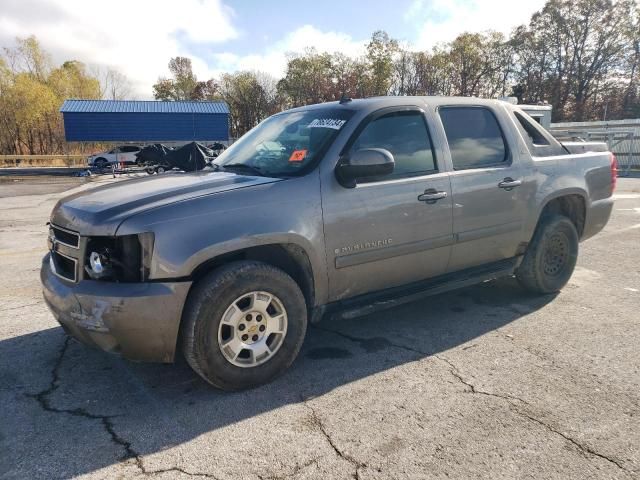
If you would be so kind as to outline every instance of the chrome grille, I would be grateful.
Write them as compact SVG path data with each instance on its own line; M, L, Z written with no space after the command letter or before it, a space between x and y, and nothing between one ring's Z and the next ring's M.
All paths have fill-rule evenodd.
M78 233L52 224L50 227L50 232L53 237L58 243L74 248L79 248L80 241L80 237Z
M77 282L77 268L78 260L54 250L50 252L50 262L53 273L62 278L73 282Z

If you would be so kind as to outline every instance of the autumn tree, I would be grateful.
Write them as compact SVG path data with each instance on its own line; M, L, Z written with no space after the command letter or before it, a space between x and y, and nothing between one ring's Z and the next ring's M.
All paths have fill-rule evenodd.
M367 58L369 63L370 73L370 94L374 96L377 95L387 95L391 86L391 82L393 69L393 59L394 55L398 50L398 44L397 40L390 38L386 32L381 30L373 33L372 37L367 46Z
M192 61L188 58L179 56L170 59L168 67L172 77L168 78L161 77L153 87L154 97L158 100L168 100L172 101L187 100L193 99L194 94L198 81L192 69Z
M220 86L214 79L210 79L206 81L197 81L190 97L194 100L214 100L219 99L219 94Z
M127 77L118 70L111 68L104 70L97 68L95 70L95 77L100 80L101 96L103 99L114 100L123 100L129 98L132 94L133 89L131 83Z
M626 85L623 87L621 109L618 115L627 118L636 118L640 117L640 2L635 2L630 7L629 16L625 31L625 35L627 46L623 61L622 72L625 78Z
M623 73L625 62L631 69L633 55L628 47L633 44L633 3L626 0L549 0L540 12L533 15L528 27L520 27L514 36L514 44L518 61L518 72L515 91L519 97L541 101L549 101L553 106L555 118L559 120L568 119L579 121L593 118L600 109L597 105L602 105L602 98L618 87L618 81Z
M335 85L333 79L333 67L331 54L325 53L319 53L314 49L307 49L304 54L289 56L285 77L278 84L278 89L282 95L287 96L291 106L297 106L328 101L335 99ZM339 77L344 81L345 71Z
M225 74L220 78L219 86L220 98L226 102L230 109L230 132L232 137L239 137L252 128L265 118L279 110L277 103L277 91L275 79L265 73L252 71L244 71L231 74Z
M59 109L66 98L89 99L98 99L103 97L104 89L98 78L91 74L83 63L73 60L67 61L56 67L47 53L43 50L34 36L17 40L14 46L4 48L0 61L0 154L49 154L62 152L67 149Z

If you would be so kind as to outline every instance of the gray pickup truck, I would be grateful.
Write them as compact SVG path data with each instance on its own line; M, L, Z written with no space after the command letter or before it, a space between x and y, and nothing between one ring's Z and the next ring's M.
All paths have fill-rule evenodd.
M40 269L45 301L67 333L84 343L140 361L172 362L179 348L196 372L216 387L230 390L251 387L271 380L294 361L302 345L308 324L327 314L348 317L501 276L515 275L524 288L544 294L559 290L568 282L576 262L579 242L599 232L609 220L616 177L615 157L609 152L572 153L517 107L498 101L469 98L423 97L384 97L305 106L280 113L263 121L218 157L212 170L187 174L176 173L126 181L69 196L56 205L50 217L49 251Z

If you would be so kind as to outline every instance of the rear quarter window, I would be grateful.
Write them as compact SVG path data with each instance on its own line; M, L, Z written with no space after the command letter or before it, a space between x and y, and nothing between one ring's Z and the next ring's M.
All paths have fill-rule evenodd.
M523 138L531 155L535 157L545 157L550 156L563 155L567 153L560 143L548 132L532 118L522 112L514 111L515 123Z

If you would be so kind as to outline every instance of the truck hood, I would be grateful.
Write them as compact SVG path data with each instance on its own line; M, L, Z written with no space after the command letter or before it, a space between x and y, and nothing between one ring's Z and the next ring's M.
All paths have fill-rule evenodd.
M190 174L172 173L119 182L74 194L60 200L53 209L51 216L51 223L78 232L82 235L114 235L119 225L128 217L150 209L193 198L221 193L228 191L281 181L283 179L242 175L226 172L195 172Z

